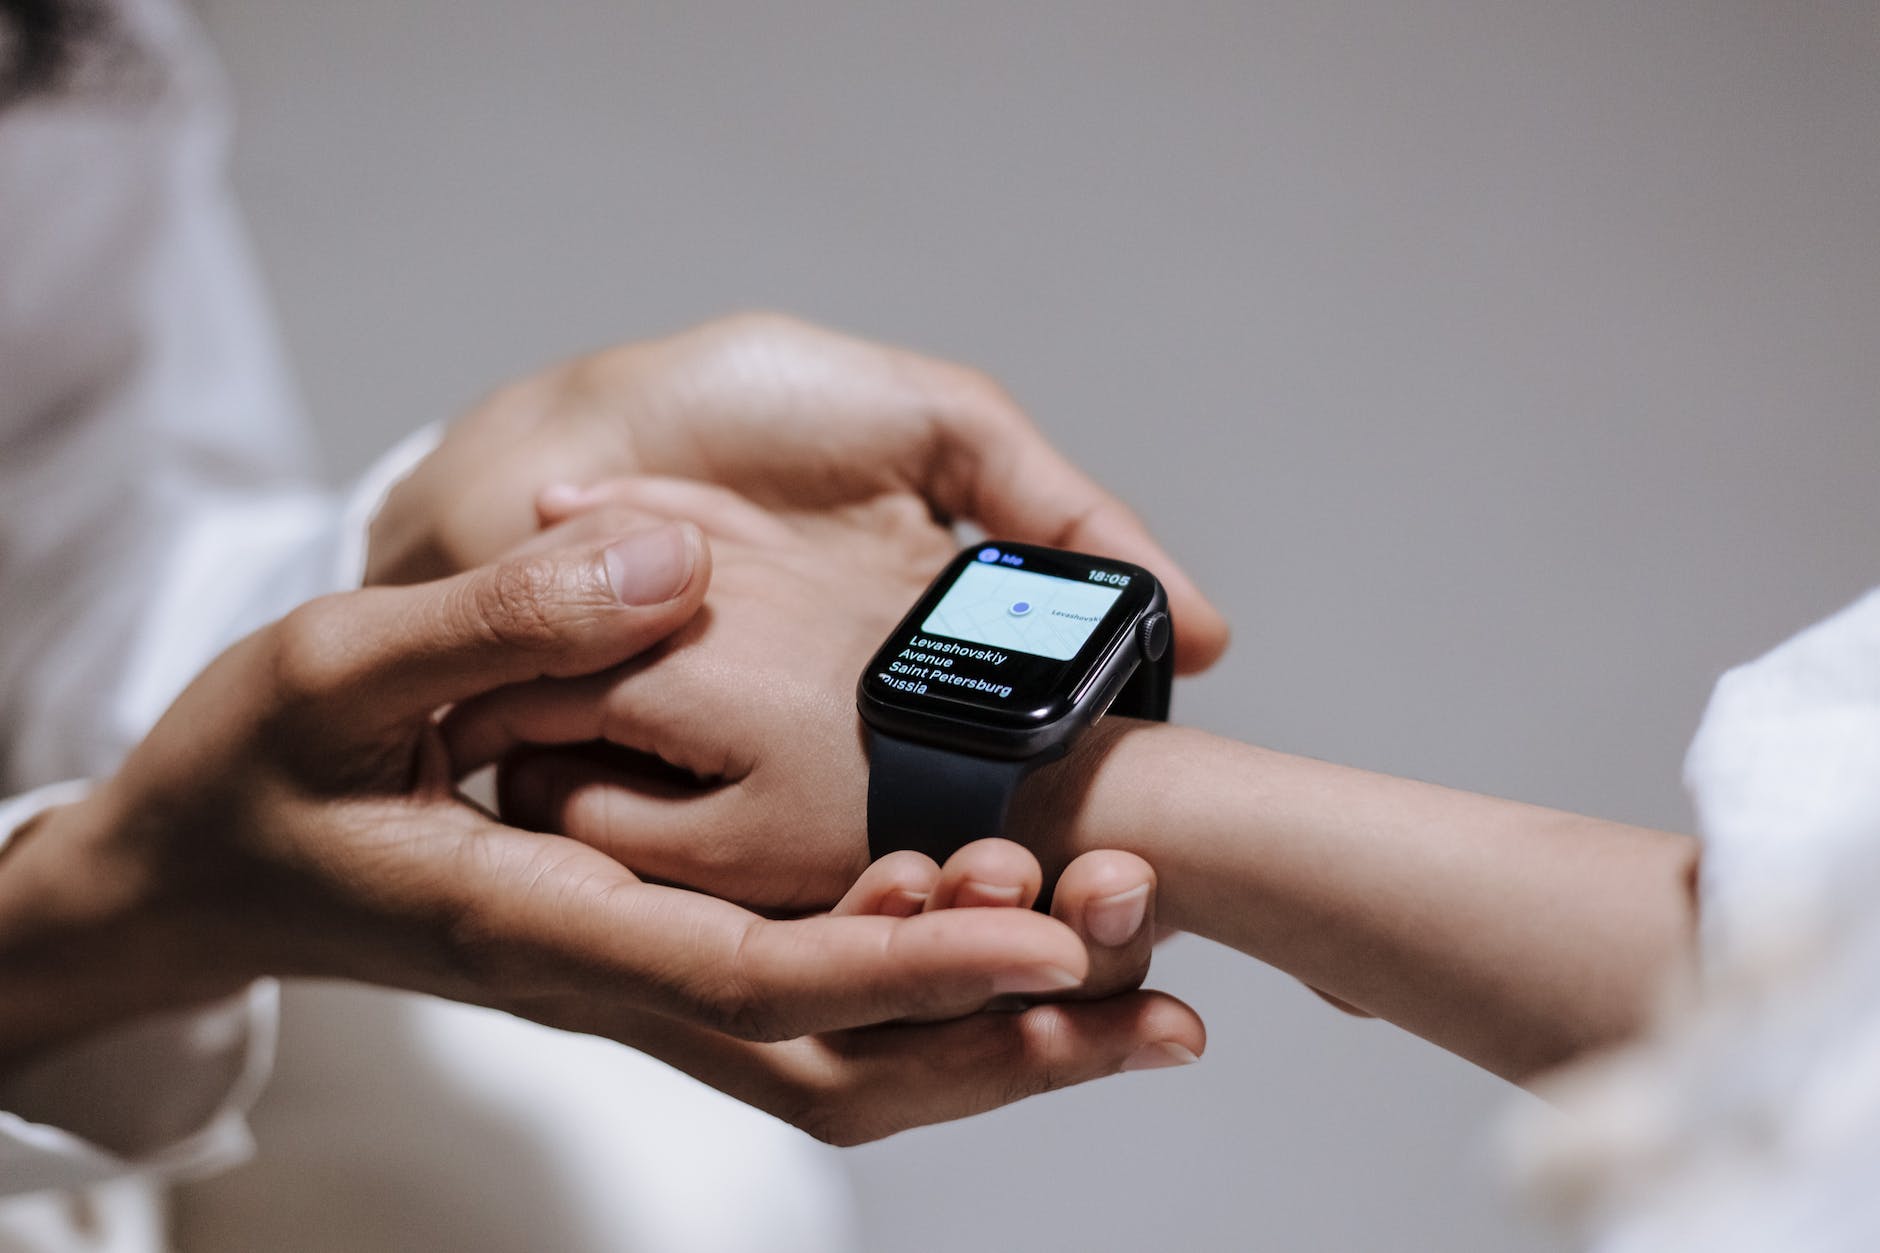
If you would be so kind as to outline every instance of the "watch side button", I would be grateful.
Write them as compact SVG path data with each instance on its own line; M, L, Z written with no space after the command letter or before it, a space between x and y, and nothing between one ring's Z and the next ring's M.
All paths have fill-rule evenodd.
M1155 612L1143 618L1138 627L1139 645L1143 657L1150 662L1159 662L1167 651L1172 634L1169 615L1162 612Z

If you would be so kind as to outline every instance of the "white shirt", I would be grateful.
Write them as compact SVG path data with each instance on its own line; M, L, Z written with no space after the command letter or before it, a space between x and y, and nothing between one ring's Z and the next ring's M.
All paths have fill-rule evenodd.
M1557 1094L1570 1117L1528 1117L1515 1128L1516 1152L1537 1194L1567 1215L1601 1253L1697 1249L1712 1253L1868 1253L1880 1244L1880 981L1880 590L1720 680L1689 755L1685 772L1705 841L1700 877L1703 974L1698 1004L1672 1007L1642 1043L1562 1079Z
M33 816L112 768L201 667L230 642L315 594L357 585L366 523L385 490L433 445L423 432L390 453L345 499L321 490L222 168L228 131L223 89L198 29L174 0L117 0L110 62L84 66L72 91L0 110L0 796L0 845ZM212 1011L147 1021L67 1051L0 1085L0 1249L162 1249L174 1237L192 1249L389 1249L457 1229L456 1247L840 1250L854 1245L845 1181L829 1153L799 1134L628 1050L469 1007L359 988L288 988L280 1072L251 1120L274 1059L277 996L271 983ZM254 1152L251 1121L262 1128L255 1160L199 1191L172 1194L174 1183L226 1170Z

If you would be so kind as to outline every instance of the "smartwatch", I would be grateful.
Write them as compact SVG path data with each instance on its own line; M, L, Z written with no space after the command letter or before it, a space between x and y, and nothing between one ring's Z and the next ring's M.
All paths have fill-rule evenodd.
M870 661L858 684L858 708L864 723L870 767L867 812L871 857L910 847L943 862L955 849L980 838L1003 836L1011 800L1030 771L1065 754L1083 731L1111 708L1128 717L1167 720L1172 676L1172 625L1163 588L1147 570L1125 562L1021 543L990 541L971 546L952 559Z

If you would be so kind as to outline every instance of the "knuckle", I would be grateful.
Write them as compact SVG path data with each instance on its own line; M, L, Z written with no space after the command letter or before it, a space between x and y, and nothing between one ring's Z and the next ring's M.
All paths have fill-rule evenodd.
M1082 502L1062 518L1052 536L1050 543L1055 546L1067 546L1076 543L1078 538L1094 526L1102 516L1116 507L1107 500L1097 498Z
M825 1077L796 1083L788 1096L788 1106L779 1116L821 1143L838 1148L848 1148L878 1140L894 1133L908 1124L906 1118L895 1113L900 1107L891 1094L884 1102L884 1093L874 1085L858 1085L833 1073Z
M487 393L472 412L476 415L497 414L505 416L521 416L534 419L547 407L544 402L550 389L548 384L555 376L551 374L515 380L498 386Z
M1010 439L1014 431L1027 425L1023 411L1007 388L993 375L977 367L949 362L943 364L946 379L943 392L947 402L932 415L945 434L977 455Z
M1066 1018L1063 1010L1055 1006L1036 1006L1026 1012L1019 1031L1014 1033L1010 1063L1007 1069L1006 1103L1012 1103L1066 1086L1073 1080L1063 1049L1066 1039Z
M463 986L492 992L506 987L520 960L520 954L509 941L495 913L472 901L448 900L437 901L426 917L429 940L443 970ZM453 876L469 881L481 870L477 864L489 858L482 841L459 842L452 848Z
M434 946L444 971L461 986L492 992L508 987L515 963L515 953L505 944L499 928L487 916L473 909L443 910L433 921Z
M559 564L547 556L537 556L505 562L471 584L471 612L495 643L507 649L540 653L551 649L560 638L555 607L560 580Z
M512 1007L545 1002L564 995L582 995L618 976L613 962L603 954L574 950L534 925L538 918L563 914L577 898L603 903L618 883L566 872L571 864L564 850L545 844L521 860L501 854L486 839L470 835L459 838L437 868L451 883L483 883L499 875L517 885L517 895L506 903L487 899L479 892L447 892L428 902L418 913L436 967L484 1002Z
M460 999L472 995L485 999L506 984L504 972L514 967L516 953L503 941L498 920L485 904L453 892L445 885L468 880L488 857L484 841L464 838L451 819L433 820L429 834L435 846L414 860L409 835L415 811L401 801L390 801L359 812L364 821L354 828L348 851L346 889L366 926L383 926L397 936L400 962L419 973L426 985Z
M835 1147L847 1147L863 1142L848 1102L842 1094L828 1091L825 1084L805 1083L794 1086L786 1098L784 1106L777 1111L779 1117L820 1142Z
M763 995L749 974L751 936L764 924L760 920L747 927L731 954L692 995L694 1007L700 1019L720 1033L756 1043L773 1043L795 1038L800 1032L792 1030L773 998Z
M973 413L978 420L989 423L1013 423L1022 412L1009 389L997 376L977 366L957 365L959 383L962 391L974 400Z
M802 333L811 328L808 323L792 315L766 308L747 308L721 317L708 324L712 329L730 339L764 339L769 337Z
M807 1112L803 1120L797 1123L800 1129L823 1144L838 1148L855 1147L882 1138L887 1132L873 1127L865 1121L854 1116L853 1111L842 1107L832 1108L826 1107Z
M1067 1011L1051 1006L1035 1020L1034 1030L1037 1036L1032 1049L1036 1060L1035 1080L1037 1092L1053 1091L1069 1085L1075 1081L1074 1069L1071 1065L1068 1049Z
M343 605L343 593L308 601L282 618L273 629L272 669L276 690L288 705L295 706L316 702L345 687L353 677L355 662L352 639Z
M729 1036L756 1043L773 1043L793 1038L794 1034L780 1025L775 1014L746 988L739 986L735 980L729 979L709 991L705 999L705 1018L714 1029Z
M878 498L859 514L863 524L892 543L907 546L924 544L935 529L935 518L932 506L922 497L909 494L894 494Z

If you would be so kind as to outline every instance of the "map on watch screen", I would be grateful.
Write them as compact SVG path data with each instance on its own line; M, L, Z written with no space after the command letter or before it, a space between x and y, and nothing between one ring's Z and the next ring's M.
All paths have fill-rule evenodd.
M967 565L920 627L923 632L1058 660L1074 658L1120 595L1122 589L1094 582L1085 583L982 561Z

